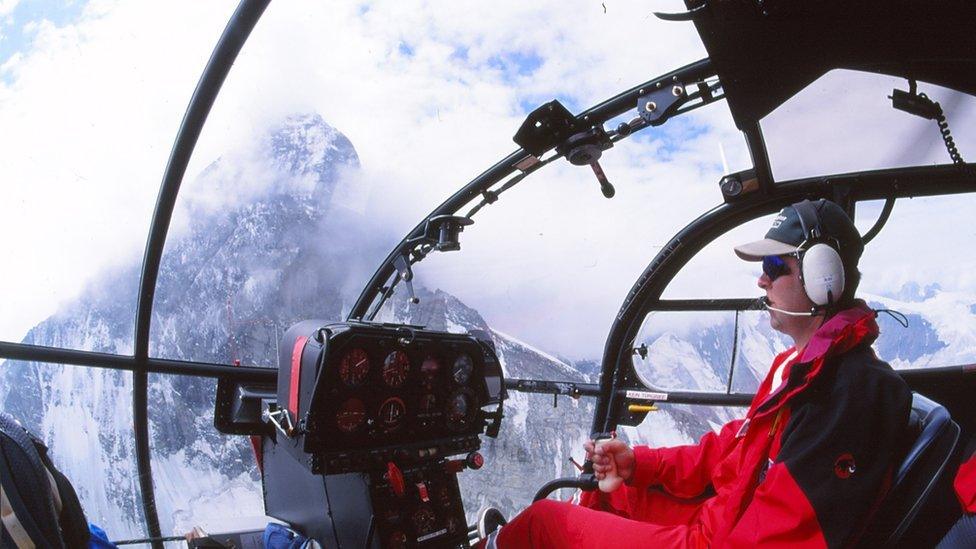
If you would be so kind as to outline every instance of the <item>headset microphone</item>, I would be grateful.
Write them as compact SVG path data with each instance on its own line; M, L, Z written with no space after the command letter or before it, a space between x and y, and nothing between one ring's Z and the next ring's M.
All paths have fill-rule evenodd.
M768 297L764 297L766 296L760 298L761 305L766 309L778 312L784 314L792 316L816 316L820 313L815 310L812 310L808 312L801 312L789 311L771 306L769 303Z

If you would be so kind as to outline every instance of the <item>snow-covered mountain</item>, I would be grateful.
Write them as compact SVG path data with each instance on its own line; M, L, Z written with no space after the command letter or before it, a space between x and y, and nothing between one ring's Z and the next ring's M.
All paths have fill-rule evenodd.
M293 323L310 317L339 321L370 274L401 235L379 234L367 211L353 211L334 200L337 187L359 167L358 155L347 138L316 115L291 116L250 151L228 151L185 188L181 204L185 228L167 243L157 287L150 347L156 357L275 367L279 336ZM91 521L104 526L115 539L142 535L132 431L131 376L125 372L9 361L0 366L0 406L47 440L59 466L73 480ZM260 483L246 439L217 434L212 425L214 380L154 375L150 377L150 428L157 502L164 533L181 533L198 524L214 529L260 521L263 514ZM470 519L485 505L497 506L510 516L529 503L534 492L547 480L576 474L569 457L582 461L582 444L588 437L594 401L561 397L554 408L552 396L512 393L507 403L500 437L484 441L485 468L459 476ZM637 344L647 343L648 355L637 364L660 387L722 391L735 348L734 390L751 392L784 342L759 312L735 319L722 315L694 321L648 323ZM911 322L907 331L883 316L882 328L899 336L879 341L881 355L901 367L972 361L976 324L972 296L916 288L901 296L871 296L872 303L906 312ZM477 329L491 334L508 377L593 382L599 370L598 361L571 362L493 329L479 313L448 292L418 286L419 305L410 304L402 292L393 295L377 320L411 323L453 332ZM131 355L139 265L132 265L93 282L79 299L29 331L25 343ZM650 415L641 427L621 429L634 442L662 445L687 443L738 414L737 410L672 405Z
M180 206L186 229L168 242L161 265L156 294L150 345L151 356L213 362L276 366L276 343L288 325L312 317L338 321L350 293L350 278L372 269L388 248L379 236L364 237L357 214L332 204L333 191L345 172L358 169L358 156L348 139L317 116L294 116L269 133L253 151L230 151L188 185ZM143 533L133 446L130 374L122 372L7 361L0 374L2 406L47 440L61 468L75 483L90 519L106 528L115 539ZM215 381L206 379L154 375L150 377L149 411L154 480L163 531L180 532L220 516L264 516L259 481L246 439L220 436L212 425ZM23 342L131 355L139 265L133 265L90 284L82 297L30 331ZM340 232L360 243L354 254L345 246L322 245Z

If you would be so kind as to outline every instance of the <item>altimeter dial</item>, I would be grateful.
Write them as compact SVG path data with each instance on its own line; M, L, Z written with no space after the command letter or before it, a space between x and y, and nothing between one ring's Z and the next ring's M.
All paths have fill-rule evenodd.
M404 383L409 373L411 365L409 358L406 353L401 350L392 351L386 358L382 370L382 377L386 385L392 388L398 388Z
M347 352L341 360L339 367L339 375L341 379L346 385L354 387L360 385L364 381L368 374L370 369L370 362L368 354L364 349L358 348L354 348Z

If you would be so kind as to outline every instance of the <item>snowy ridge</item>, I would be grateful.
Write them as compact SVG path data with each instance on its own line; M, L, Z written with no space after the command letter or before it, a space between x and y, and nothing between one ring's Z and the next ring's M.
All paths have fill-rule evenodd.
M550 362L554 365L562 368L570 379L577 379L580 375L577 369L558 358L552 355L538 349L510 335L504 333L492 328L491 333L497 338L510 345L519 347L526 351L534 354Z

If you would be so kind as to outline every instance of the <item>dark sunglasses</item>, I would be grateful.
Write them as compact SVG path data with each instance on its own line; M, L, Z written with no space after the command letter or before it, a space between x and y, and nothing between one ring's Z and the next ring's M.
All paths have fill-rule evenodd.
M762 262L762 269L765 275L772 281L781 276L789 273L789 268L784 259L780 256L764 256Z

